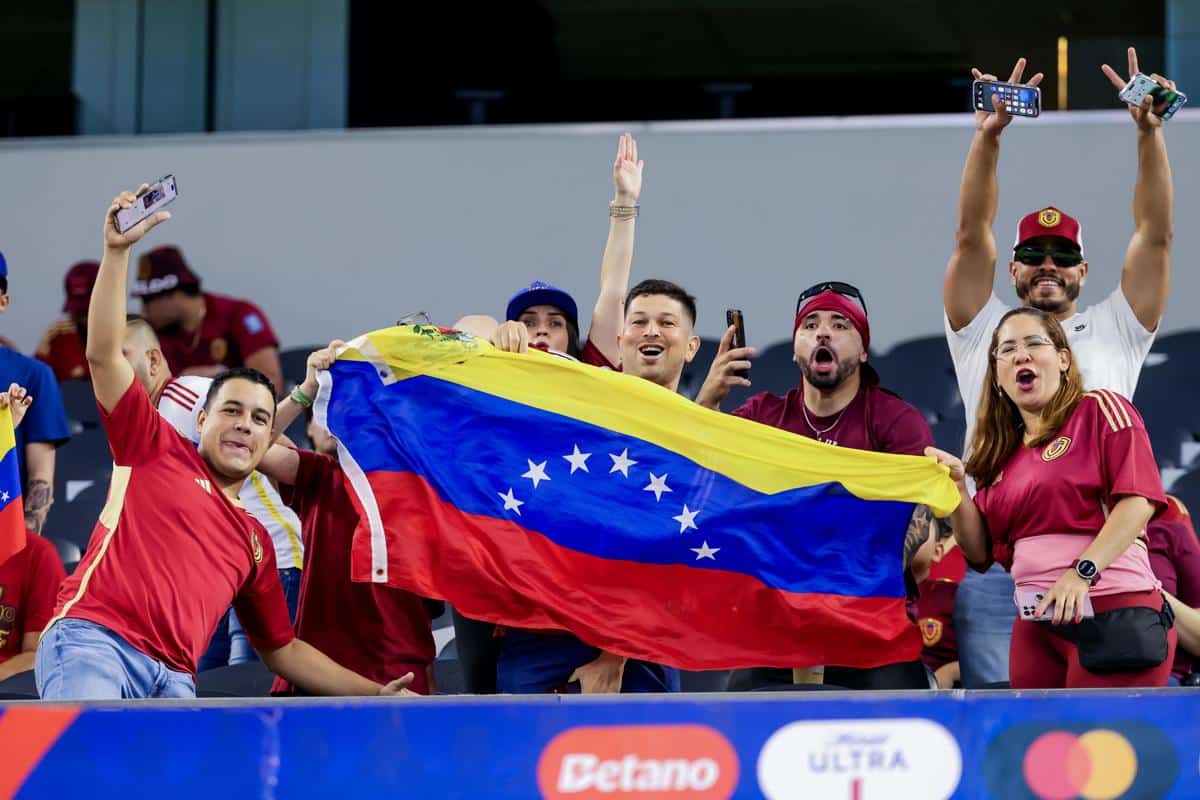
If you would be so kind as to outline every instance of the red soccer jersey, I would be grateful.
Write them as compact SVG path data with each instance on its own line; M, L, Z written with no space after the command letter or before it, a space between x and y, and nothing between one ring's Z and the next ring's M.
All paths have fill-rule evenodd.
M82 618L111 629L141 652L177 671L194 673L198 661L231 600L253 646L275 650L294 638L269 535L255 519L225 497L195 446L181 435L154 409L141 385L135 380L109 414L100 409L115 462L109 494L82 561L60 589L54 618Z
M978 489L974 501L985 519L993 544L993 558L1011 570L1013 545L1018 539L1048 534L1096 536L1103 526L1108 512L1124 496L1143 496L1156 506L1156 515L1166 507L1166 499L1148 435L1140 414L1129 401L1114 392L1102 389L1086 393L1051 443L1034 448L1021 446L1005 465L999 477L992 485Z
M232 367L244 366L246 358L265 348L279 346L279 342L267 319L258 307L246 301L205 292L206 314L198 331L188 332L177 326L173 326L158 333L164 354L173 372L179 373L190 367L221 365Z
M52 617L55 606L55 598L66 573L53 544L48 540L32 532L27 532L27 547L0 565L0 663L21 653L24 634L40 632Z
M918 410L897 396L877 387L864 385L849 404L840 413L825 417L815 416L804 408L802 388L791 389L782 397L765 392L752 396L732 414L829 444L857 449L907 455L923 455L924 449L934 443L930 427Z
M50 366L59 382L70 380L84 380L89 378L90 374L86 357L84 342L76 325L71 320L60 320L52 325L44 335L35 352L35 357Z
M429 691L426 669L436 656L429 614L419 596L384 585L352 582L350 570L351 544L359 516L345 485L343 470L334 458L298 450L300 461L294 486L281 486L281 495L302 520L305 555L296 625L296 635L343 666L377 682L386 683L412 671L415 677L412 690L426 695ZM277 677L272 693L292 693L291 685Z
M599 348L595 344L589 337L580 353L579 361L594 366L619 371L619 367L613 365Z

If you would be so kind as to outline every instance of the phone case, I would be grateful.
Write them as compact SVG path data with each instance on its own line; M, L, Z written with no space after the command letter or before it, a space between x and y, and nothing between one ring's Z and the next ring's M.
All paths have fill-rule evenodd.
M1145 74L1136 73L1119 93L1119 99L1130 105L1140 105L1147 94L1159 87L1158 83ZM1170 119L1187 101L1187 96L1181 92L1176 92L1176 96L1169 106L1160 113L1155 112L1164 122Z
M1041 98L1039 87L990 81L974 80L972 87L972 105L975 111L995 112L990 100L993 93L999 95L1006 111L1015 116L1034 118L1040 116Z
M1035 616L1037 607L1044 597L1044 593L1026 590L1018 590L1016 594L1019 614L1021 619L1031 621L1047 621L1053 618L1053 605L1047 608L1041 617ZM1082 617L1094 617L1095 613L1089 596L1085 597Z

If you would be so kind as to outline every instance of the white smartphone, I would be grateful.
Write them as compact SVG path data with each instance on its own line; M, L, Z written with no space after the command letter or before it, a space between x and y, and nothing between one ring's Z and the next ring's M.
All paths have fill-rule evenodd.
M1048 621L1053 618L1054 606L1050 604L1041 616L1036 616L1036 609L1044 597L1044 592L1017 589L1016 598L1020 619L1031 621ZM1095 617L1095 613L1089 596L1084 597L1082 617L1087 618Z
M1152 112L1166 122L1187 102L1187 96L1181 92L1174 91L1162 86L1145 74L1136 73L1119 93L1119 99L1128 104L1138 106L1148 94L1153 98Z
M140 222L175 200L178 196L176 181L173 175L168 175L148 187L146 191L137 197L132 207L127 209L121 209L116 213L117 228L120 233L125 233Z

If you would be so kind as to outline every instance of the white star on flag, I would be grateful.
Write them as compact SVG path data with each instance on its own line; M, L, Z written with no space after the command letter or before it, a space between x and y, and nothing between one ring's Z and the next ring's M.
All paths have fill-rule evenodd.
M573 449L573 454L563 456L571 465L570 474L574 474L574 472L581 469L585 472L589 472L586 461L592 453L581 453L576 443Z
M524 501L517 500L513 494L513 490L510 488L507 493L496 493L504 502L504 511L514 510L519 517L521 514L519 507L524 504Z
M721 548L710 548L705 540L700 548L688 548L693 552L697 553L696 560L700 560L706 558L715 561L715 553L719 552Z
M673 491L670 487L666 485L666 478L669 476L665 474L661 477L655 476L651 471L650 476L650 483L644 489L644 491L651 491L655 493L656 497L656 501L660 501L663 493L668 493Z
M520 477L531 479L533 483L533 488L536 489L541 481L547 481L551 480L545 470L547 462L545 461L537 464L527 459L529 470Z
M699 530L694 521L699 512L698 510L690 511L685 503L681 515L677 515L671 518L680 523L680 533L682 534L688 529Z
M8 502L10 498L9 492L4 492L0 494L0 502Z
M624 477L628 477L628 468L639 463L628 458L628 450L626 447L620 455L608 454L613 461L613 465L609 473L620 471Z

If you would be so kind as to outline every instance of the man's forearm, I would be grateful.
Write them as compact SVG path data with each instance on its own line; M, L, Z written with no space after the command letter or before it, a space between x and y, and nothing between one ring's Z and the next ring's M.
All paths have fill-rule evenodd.
M957 232L960 238L981 238L990 233L998 208L998 189L997 168L1000 149L999 135L983 131L976 131L969 150L961 182Z
M89 304L87 330L86 353L89 362L112 362L123 358L122 352L127 304L126 295L127 277L130 254L130 247L105 247L104 253Z
M372 696L380 693L382 686L338 664L323 653L300 639L293 639L290 643L276 650L260 652L263 662L274 672L310 694L329 696Z
M1170 242L1173 225L1173 183L1165 141L1161 126L1148 131L1138 131L1138 173L1135 188L1133 211L1135 230L1145 239L1166 245Z
M34 669L36 651L26 651L16 655L0 664L0 681L5 680L19 673Z
M48 513L53 501L53 489L56 455L54 445L44 442L30 442L25 449L27 479L23 499L25 522L28 529L40 535L43 531Z

